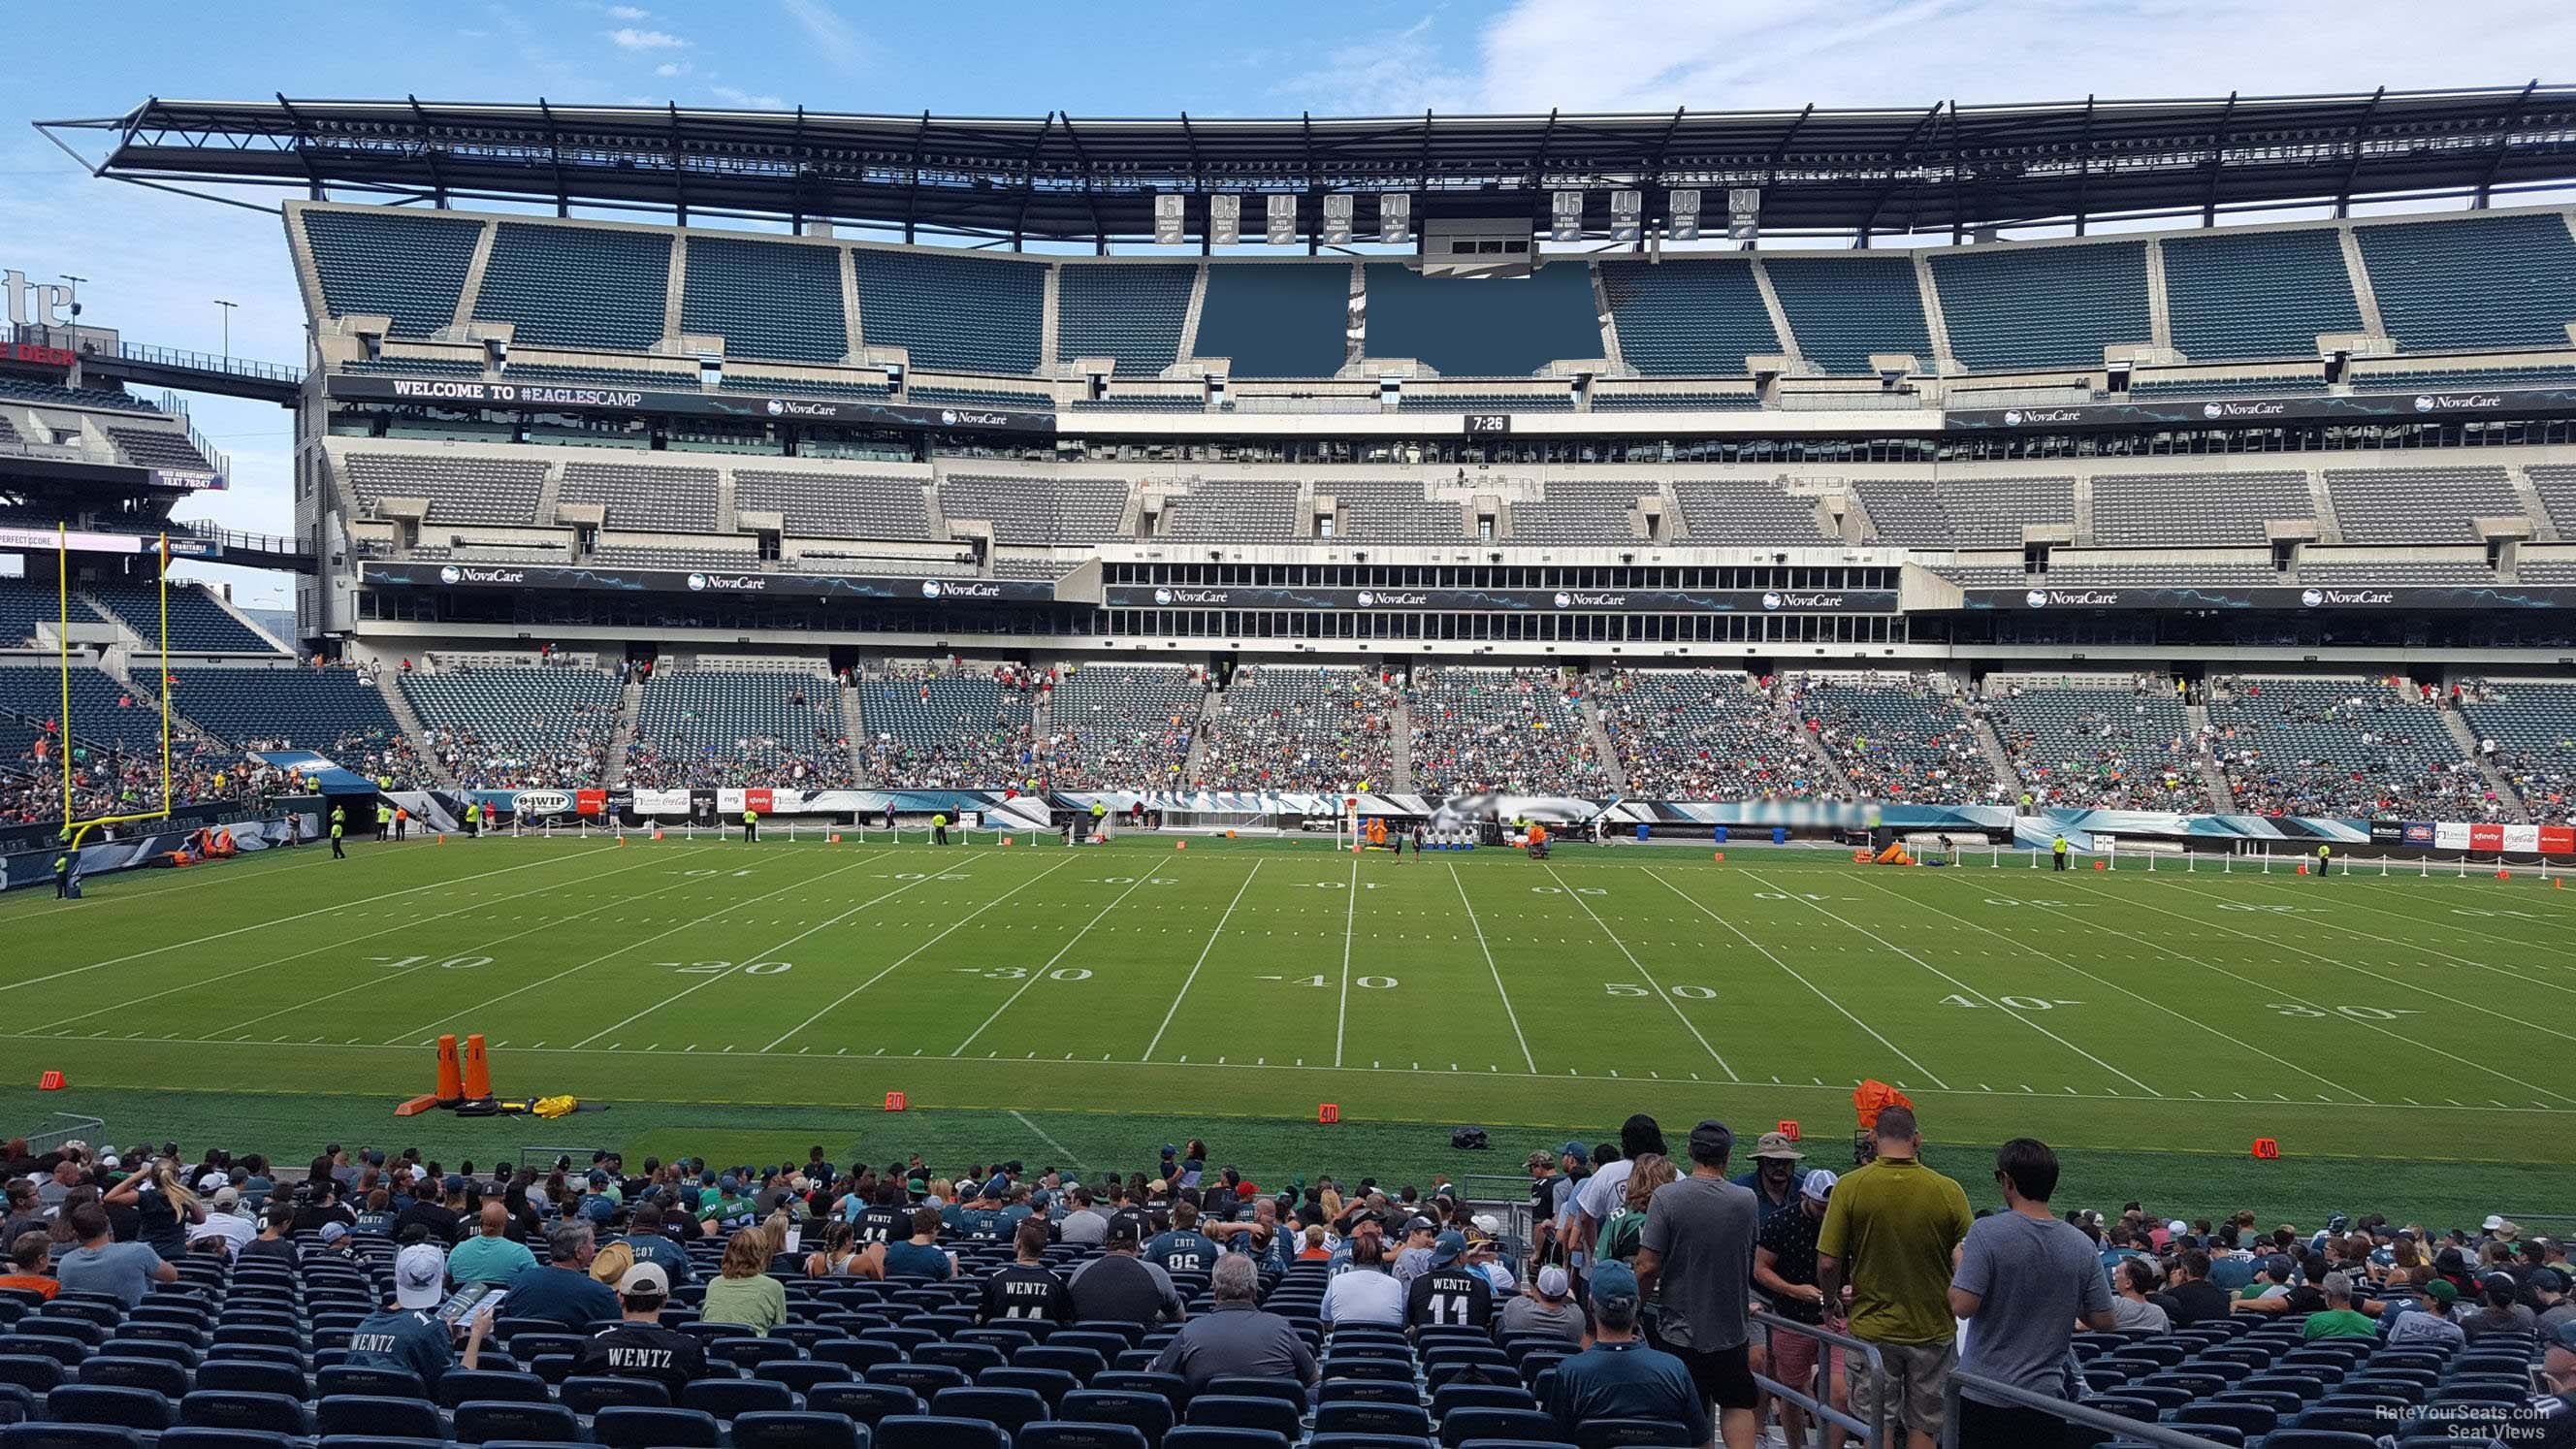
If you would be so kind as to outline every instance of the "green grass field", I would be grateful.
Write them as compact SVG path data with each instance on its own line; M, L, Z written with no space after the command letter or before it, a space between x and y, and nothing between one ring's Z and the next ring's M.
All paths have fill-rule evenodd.
M2076 1179L2122 1197L2188 1198L2197 1162L2235 1203L2276 1174L2294 1202L2387 1190L2508 1207L2570 1198L2565 1146L2576 1109L2576 899L2531 878L2218 874L2215 870L1859 869L1834 852L1566 847L1547 865L1501 851L1355 859L1318 843L1136 837L1103 848L506 839L356 846L345 863L314 847L191 871L100 878L77 905L34 890L0 899L0 1039L9 1058L9 1131L60 1109L105 1117L114 1140L190 1133L298 1159L325 1135L492 1153L526 1142L705 1150L692 1129L764 1157L930 1137L945 1113L985 1155L1150 1166L1152 1145L1213 1121L1270 1156L1259 1170L1512 1171L1529 1146L1609 1136L1627 1112L1726 1117L1742 1132L1798 1118L1828 1163L1844 1154L1854 1082L1875 1075L1908 1091L1935 1141L1972 1148L2025 1132L2099 1159ZM484 1032L505 1096L571 1092L614 1108L560 1122L391 1119L392 1101L429 1088L438 1034ZM1492 1129L1496 1152L1447 1154L1445 1123ZM876 1111L886 1091L904 1091L921 1115L895 1120ZM2278 1138L2284 1163L2243 1165L2255 1137ZM47 1066L73 1079L61 1095L29 1090ZM1328 1100L1346 1125L1311 1125Z

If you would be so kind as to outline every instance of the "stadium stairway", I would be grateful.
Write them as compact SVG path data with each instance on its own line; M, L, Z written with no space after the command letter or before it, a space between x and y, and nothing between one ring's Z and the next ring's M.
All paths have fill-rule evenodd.
M2474 729L2457 708L2444 707L2435 711L2466 759L2474 763L2487 786L2504 808L2510 821L2525 824L2532 823L2533 817L2508 780L2485 757Z
M455 789L458 783L443 759L429 747L429 733L396 682L396 670L378 666L374 675L377 690L404 736L413 742L418 758L436 784Z
M1980 710L1972 716L1974 733L1998 780L2010 797L2018 798L2024 787L2017 771L2012 767L2011 756L1993 727L1991 718Z
M1390 763L1393 776L1392 788L1399 792L1409 792L1414 788L1410 748L1412 725L1405 690L1396 690L1390 725Z
M628 678L622 686L618 706L618 719L603 780L603 787L614 789L623 785L629 753L639 728L644 678L639 674Z
M2209 746L2211 723L2206 705L2196 701L2186 704L2186 718L2195 746L2195 757L2209 809L2217 813L2233 812L2232 796L2224 772Z
M842 720L842 738L846 741L851 764L851 778L863 785L882 783L870 779L866 768L868 734L860 702L860 692L857 688L844 686L838 690L840 712Z
M1783 691L1775 695L1773 702L1774 711L1802 743L1821 776L1830 781L1833 789L1843 800L1857 800L1859 796L1849 777L1831 751L1810 731L1787 693Z
M1212 722L1228 695L1228 691L1208 691L1203 694L1200 706L1200 721L1192 732L1190 750L1184 765L1182 778L1195 784L1199 779L1209 748L1213 726Z
M1593 693L1587 688L1580 701L1580 711L1585 722L1586 738L1602 763L1612 790L1624 795L1628 786L1624 763L1603 725Z

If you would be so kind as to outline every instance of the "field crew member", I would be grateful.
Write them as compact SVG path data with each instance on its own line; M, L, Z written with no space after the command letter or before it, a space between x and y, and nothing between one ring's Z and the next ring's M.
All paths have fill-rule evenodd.
M343 846L344 824L342 811L335 807L332 813L329 828L329 834L333 859L345 859L345 852Z
M464 810L464 822L466 833L470 836L479 835L479 827L482 816L482 808L478 800L469 800Z
M2053 870L2061 872L2066 871L2069 867L2070 844L2062 834L2055 837L2052 844Z
M74 851L66 842L52 864L57 899L68 899L74 871Z
M2316 873L2321 877L2325 876L2331 855L2331 845L2321 844L2316 848L2317 864Z
M1106 837L1106 824L1107 808L1103 802L1096 800L1091 807L1092 825L1092 833L1104 841Z
M388 838L393 816L392 807L380 797L376 812L376 838L381 842Z
M933 814L932 825L935 845L948 845L947 830L947 815L943 812Z
M407 839L408 812L406 807L396 807L394 814L394 838L398 843Z
M746 843L756 842L758 838L758 816L756 811L746 808L742 816L743 838Z

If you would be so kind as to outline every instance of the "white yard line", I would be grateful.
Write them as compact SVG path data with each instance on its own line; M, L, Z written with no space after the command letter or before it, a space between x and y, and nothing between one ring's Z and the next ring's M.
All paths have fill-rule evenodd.
M1054 1150L1070 1165L1086 1171L1090 1170L1090 1164L1084 1161L1019 1111L1013 1110L1010 1115L1043 1143Z
M2383 1034L2418 1050L2426 1051L2564 1102L2576 1104L2576 1098L2551 1090L2482 1062L2463 1057L2420 1039L2420 1035L2395 1031L2379 1023L2331 1011L2297 993L2215 965L2149 937L2130 937L2170 957L2196 965L2262 990L2276 999L2318 1010L2322 1015ZM2283 943L2158 906L2136 898L2113 895L2079 882L2077 888L2112 900L2127 902L2188 923L2207 926L2262 945L2297 950Z
M2356 1102L2370 1102L2370 1095L2327 1077L2265 1049L2257 1047L2213 1025L2132 990L2110 979L1971 919L1907 895L1865 878L1861 883L1912 906L1928 910L2022 949L2035 958L2047 961L2221 1039L2254 1058L2269 1058L2319 1083L2346 1094Z
M988 901L912 949L836 999L763 1048L764 1051L773 1051L884 978L931 948L987 911L1072 863L1072 858L1067 858Z
M538 979L453 1012L449 1012L386 1040L387 1047L415 1043L421 1032L449 1022L467 1011L483 1011L498 1003L541 988L623 954L703 924L749 905L836 877L869 862L865 856L835 870L790 883L760 895L732 902L699 916L640 939L621 944L572 967Z
M1030 989L1070 953L1083 937L1132 893L1153 878L1150 872L1136 877L1123 891L1086 922L1046 963L1030 973L1019 987L960 1044L952 1055L960 1055Z
M1346 925L1337 1016L1334 1065L1339 1068L1343 1062L1351 962L1355 929L1356 902L1359 894L1358 857L1355 852L1347 892Z
M555 882L484 901L478 901L393 926L388 926L218 974L202 976L173 987L139 996L128 996L88 1011L42 1024L41 1030L58 1027L230 980L328 952L376 937L408 932L435 921L488 908L509 901L576 888L587 880L569 883ZM217 935L203 940L221 939Z
M216 1034L232 1033L288 1013L300 1011L345 995L377 989L434 966L438 961L476 954L501 943L552 930L598 913L632 904L629 897L619 895L588 909L565 916L543 919L539 924L424 959L421 964L383 975L367 977L354 985L304 1000L215 1030ZM596 878L600 880L666 863L660 860L647 859Z
M2417 941L2404 941L2352 927L2327 918L2301 914L2302 923L2325 926L2380 943L2495 972L2521 985L2537 986L2576 995L2576 988L2520 975L2510 969L2436 949ZM2371 904L2336 891L2338 906L2374 911L2423 927L2461 934L2476 935L2532 952L2565 952L2570 948L2544 943L2519 941L2455 922L2424 917ZM2301 893L2307 899L2314 900L2313 894Z
M2425 995L2431 996L2488 1016L2571 1042L2576 1042L2576 1035L2556 1030L2526 1016L2513 1016L2481 1005L2368 969L2326 954L2308 950L2285 941L2269 943L2311 958ZM2447 955L2413 943L2392 941L2388 938L2372 936L2368 933L2355 931L2355 934L2413 951L2435 956ZM2453 956L2446 959L2479 966L2522 984L2534 984L2510 972ZM2215 901L2222 901L2226 898L2183 887L2176 887L2187 894ZM2212 922L2203 922L2217 929L2228 931L2232 934L2245 934ZM2317 921L2313 924L2333 925L2333 922Z
M946 879L947 872L935 871L844 910L736 963L725 971L714 974L574 1043L575 1048L583 1047L718 982L740 973L749 965L764 961L815 934L895 897L935 880Z
M337 902L332 905L208 935L202 935L17 982L0 984L0 992L12 991L154 956L170 951L202 947L211 942L253 932L262 931L333 912L428 891L439 890L509 872L541 867L553 861L523 862L458 878L444 879L376 896ZM355 942L383 932L375 930L349 939ZM595 849L578 854L598 853Z
M1149 1061L1175 1017L1178 1009L1224 931L1231 916L1259 872L1263 859L1256 857L1253 867L1217 922L1196 961L1179 989L1140 1061Z
M2160 1097L2164 1095L2144 1082L2061 1036L2027 1015L2007 1006L1891 941L1816 902L1803 900L1799 893L1781 891L1783 895L1872 940L1955 986L1961 993L1974 996L1990 1007L2006 1014L2037 1032L2152 1096ZM1748 872L1746 877L1772 890L1780 891L1780 887L1756 873Z
M1939 1087L1948 1090L1943 1079L1864 1021L1770 950L1767 946L1696 898L1689 895L1653 869L1647 868L1646 873L1702 912L1728 929L1868 1035Z
M1577 892L1562 879L1552 862L1546 868L1566 897L1575 901L1600 930L1619 950L1648 985L1727 1075L1730 1081L1741 1081L1740 1077L1682 1010L1678 1002L1660 984L1648 969Z
M1532 1072L1536 1071L1533 1057L1487 941L1471 901L1464 890L1463 881L1453 862L1448 862L1447 866L1467 914L1479 946L1524 1057L1525 1065Z
M1694 1084L1670 1080L1652 1084L1632 1075L1469 1070L1279 1064L1227 1063L1156 1064L1114 1063L1116 1069L1173 1069L1196 1073L1215 1071L1369 1074L1399 1077L1520 1081L1619 1083L1624 1091L1652 1085L1689 1089ZM881 1064L892 1057L819 1057L805 1052L691 1052L678 1048L515 1046L511 1052L608 1058L663 1057L698 1061L714 1055L815 1065L835 1062L845 1065ZM185 1037L120 1037L117 1041L149 1041L157 1045L228 1047L272 1052L281 1047L310 1047L321 1051L417 1051L416 1039L402 1043L251 1042ZM2492 1115L2569 1116L2572 1109L2537 1103L2528 1107L2411 1102L2332 1103L2355 1110L2475 1113ZM2122 1103L2134 1108L2145 1100L2134 1094L2069 1090L2062 1098L2028 1092L1937 1088L1940 1095L1962 1098L2088 1100ZM1095 1073L1104 1065L1098 1061L1064 1061L1048 1057L1001 1062L952 1055L901 1060L969 1066L1007 1065L1015 1069L1031 1066ZM1822 1092L1848 1101L1851 1083L1701 1083L1702 1088L1735 1086L1747 1092ZM0 1032L0 1041L83 1042L93 1037ZM2214 1098L2198 1105L2240 1105ZM2271 1102L2248 1102L2241 1105L2271 1106ZM1936 1089L1908 1089L1919 1095Z

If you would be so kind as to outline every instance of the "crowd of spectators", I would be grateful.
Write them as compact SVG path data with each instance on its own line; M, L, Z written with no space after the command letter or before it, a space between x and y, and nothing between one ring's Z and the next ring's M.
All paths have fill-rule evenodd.
M2305 1364L2325 1389L2276 1401L2246 1372L2229 1411L2176 1426L2339 1413L2335 1381L2376 1352L2443 1384L2389 1377L2417 1402L2492 1404L2561 1444L2576 1413L2576 1316L2564 1246L2491 1215L2476 1232L2335 1215L2314 1231L2262 1227L2250 1209L2219 1222L2056 1208L2057 1154L2029 1137L2004 1143L1970 1188L1926 1163L1913 1110L1883 1106L1851 1171L1825 1170L1785 1133L1765 1132L1747 1153L1722 1121L1702 1120L1670 1146L1655 1118L1631 1116L1614 1139L1530 1156L1531 1236L1512 1242L1442 1176L1423 1189L1321 1178L1265 1188L1211 1159L1203 1142L1165 1148L1155 1172L1088 1177L1019 1163L832 1163L818 1146L802 1161L728 1167L594 1152L588 1164L448 1166L411 1151L327 1147L298 1173L229 1152L0 1145L10 1333L44 1335L62 1295L87 1295L120 1319L146 1302L181 1304L255 1262L308 1283L373 1284L369 1300L325 1313L310 1287L315 1358L354 1370L408 1372L432 1400L449 1374L550 1351L568 1354L535 1403L643 1380L683 1407L705 1401L698 1384L812 1362L792 1382L822 1402L856 1371L821 1348L894 1326L856 1303L1020 1331L985 1362L1000 1373L1012 1344L1062 1346L1113 1323L1147 1375L1171 1375L1176 1405L1260 1379L1287 1404L1286 1432L1326 1431L1354 1361L1420 1353L1485 1365L1431 1401L1445 1438L1492 1410L1522 1436L1565 1440L1599 1420L1668 1420L1689 1443L1751 1447L1775 1414L1789 1444L1807 1444L1808 1415L1758 1388L1763 1374L1867 1420L1882 1412L1911 1449L1954 1429L1963 1446L2074 1444L2051 1413L2002 1399L1980 1383L2155 1412L2172 1359L2140 1347L2167 1341L2186 1352L2255 1341L2208 1329L2297 1325L2290 1346L2352 1340L2356 1351ZM1787 1326L1760 1330L1753 1309L1870 1345L1883 1369ZM119 1362L114 1327L88 1315L73 1362ZM1051 1417L1035 1395L980 1398L964 1417ZM503 1312L432 1316L452 1293L504 1289ZM909 1289L915 1300L833 1294L834 1284ZM2543 1393L2517 1372L2488 1386L2488 1364L2538 1367ZM1945 1426L1944 1389L1963 1372L1957 1424ZM1461 1359L1467 1343L1505 1351Z
M1953 682L1932 675L1862 676L1793 676L1785 687L1808 730L1825 746L1862 798L1913 803L2002 804L2004 792L1976 731L1969 697Z
M869 733L862 742L862 778L871 785L895 789L951 789L1036 788L1030 719L1031 703L1051 678L1047 672L1007 663L981 670L953 660L944 666L933 663L868 672L856 684ZM989 677L991 690L954 686Z
M1043 737L1033 741L1032 757L1038 779L1048 788L1067 790L1171 790L1181 787L1209 686L1206 670L1196 667L1094 666L1063 671L1039 691L1049 717Z
M1580 674L1549 669L1424 666L1417 669L1407 694L1409 763L1415 790L1435 796L1491 793L1606 795L1611 781L1581 707L1590 683Z
M2013 680L1999 688L1989 679L1980 699L2021 783L2023 808L2052 806L2196 812L2209 808L2201 776L2201 745L2192 732L2181 696L2173 686L2154 676L2139 675L2120 687L2102 681Z
M2506 809L2475 762L2465 757L2431 701L2405 680L2243 678L2213 680L2209 705L2211 755L2224 773L2237 809L2250 813L2466 821L2501 819Z
M1797 729L1777 708L1774 681L1727 670L1619 670L1611 671L1594 697L1602 725L1621 761L1628 795L1641 799L1751 801L1810 799L1835 793Z
M1193 783L1200 788L1231 791L1341 791L1367 782L1385 789L1393 780L1393 732L1400 695L1391 675L1379 671L1333 666L1270 665L1240 667L1231 678L1224 697L1208 720L1206 744Z

